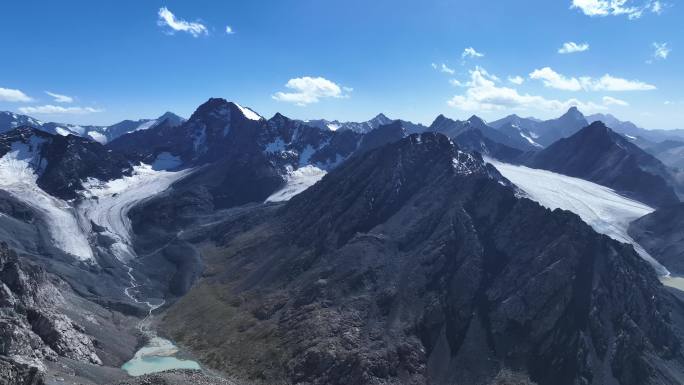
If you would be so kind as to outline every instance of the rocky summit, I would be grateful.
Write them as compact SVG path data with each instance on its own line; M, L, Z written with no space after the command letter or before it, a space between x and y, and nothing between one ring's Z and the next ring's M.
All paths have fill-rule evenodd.
M680 320L682 315L675 298L663 290L652 269L628 246L599 235L572 213L546 210L530 200L517 198L513 187L493 168L476 155L462 151L445 136L433 133L412 136L353 158L325 176L323 180L285 204L264 206L229 214L206 235L194 238L205 257L206 271L190 292L167 311L161 328L179 342L192 348L206 364L245 379L270 383L333 384L472 384L501 383L502 369L516 378L541 384L605 384L680 383L682 365Z

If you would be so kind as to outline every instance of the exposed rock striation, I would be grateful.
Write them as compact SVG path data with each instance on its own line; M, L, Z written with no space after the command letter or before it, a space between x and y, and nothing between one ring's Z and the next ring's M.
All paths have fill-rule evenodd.
M44 370L43 360L55 360L58 356L98 365L102 363L96 352L93 340L85 334L84 329L75 323L66 315L56 309L64 300L59 291L53 284L47 273L40 267L20 261L14 252L9 249L3 242L0 246L0 383L21 384L39 384L41 374Z
M199 237L207 266L202 280L166 314L162 327L179 342L192 348L206 364L248 379L303 384L478 384L495 382L504 367L541 385L680 383L684 378L684 360L681 353L681 310L659 282L653 271L630 247L598 234L575 215L558 210L552 212L527 199L518 199L509 183L479 157L463 151L441 134L428 133L410 137L352 158L283 206L257 206L252 210L230 215L212 230L209 239Z

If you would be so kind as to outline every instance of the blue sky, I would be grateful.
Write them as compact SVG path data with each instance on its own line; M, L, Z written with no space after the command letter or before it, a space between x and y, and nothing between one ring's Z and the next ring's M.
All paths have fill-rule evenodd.
M673 0L536 0L502 1L390 0L154 1L126 0L101 2L21 0L1 2L0 110L24 112L39 119L82 124L110 124L123 119L154 117L168 110L188 117L198 105L210 97L222 97L249 106L267 118L279 111L293 118L367 120L381 111L391 117L429 123L440 113L460 119L476 114L490 120L512 113L547 118L557 116L571 105L578 105L585 113L608 112L650 128L684 128L684 80L682 76L684 44L683 8ZM566 42L569 48L570 53L558 53Z

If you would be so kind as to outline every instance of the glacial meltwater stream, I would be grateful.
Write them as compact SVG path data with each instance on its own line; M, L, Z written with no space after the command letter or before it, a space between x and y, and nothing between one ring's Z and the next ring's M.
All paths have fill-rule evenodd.
M153 304L149 301L142 301L137 299L135 295L135 291L139 286L133 274L133 268L129 266L128 273L130 280L130 286L123 292L136 303L146 305L149 310L147 316L142 320L138 326L139 331L144 335L147 341L146 345L141 348L137 351L132 359L125 363L122 367L129 375L136 376L168 370L175 369L200 369L199 364L194 361L181 359L177 357L179 350L171 341L157 336L155 332L149 327L154 311L164 304L163 300L157 304Z

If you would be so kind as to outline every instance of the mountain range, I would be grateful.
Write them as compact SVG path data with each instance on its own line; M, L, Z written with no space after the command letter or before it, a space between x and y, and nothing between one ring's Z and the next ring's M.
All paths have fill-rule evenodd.
M615 189L637 200L659 207L670 205L679 201L675 190L684 191L677 183L664 164L654 157L638 147L621 135L617 134L601 122L595 122L567 138L561 139L544 149L531 155L524 163L530 167L545 169L559 173L592 181Z
M406 383L463 384L488 383L505 367L524 374L539 384L639 383L654 375L669 384L678 381L662 363L680 367L676 329L663 314L675 300L661 288L651 269L631 248L599 235L572 213L546 210L532 201L517 198L509 183L479 156L463 152L442 134L416 134L348 160L310 188L283 205L255 207L253 212L225 216L208 235L192 234L206 256L208 273L165 316L161 327L214 367L249 379L275 383L384 384ZM223 344L214 338L216 331L232 344Z
M676 167L666 164L650 151L665 153L678 145L632 135L640 128L605 116L606 125L572 108L560 118L544 121L512 115L489 124L475 115L464 122L439 115L429 127L379 115L367 122L301 121L278 114L266 119L250 108L217 97L201 104L187 121L169 113L155 120L127 121L106 127L59 125L9 113L0 114L0 242L0 316L0 381L19 384L69 380L98 385L127 378L118 367L162 336L173 339L204 365L243 382L321 384L493 384L508 375L535 384L677 384L683 382L684 294L660 284L653 259L678 274L681 250L679 196L683 190ZM544 198L504 177L504 165L604 194L607 212L593 212L600 220L588 220L586 209L567 204L551 207ZM643 214L624 235L611 198ZM571 191L553 191L553 199L574 202ZM592 212L599 206L585 202Z
M26 126L32 127L49 133L63 136L74 135L89 138L103 144L114 139L131 132L147 129L163 123L176 126L184 122L184 119L170 112L165 113L156 119L125 120L110 126L103 126L87 125L85 126L70 124L50 122L45 123L31 117L4 111L0 111L0 133L9 131L15 128Z

